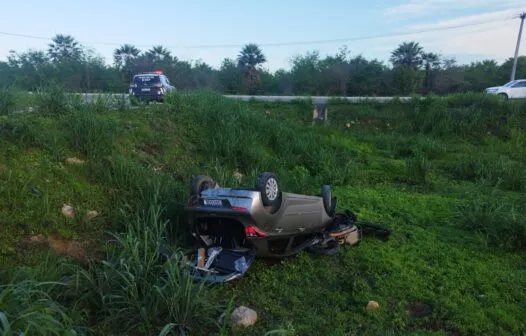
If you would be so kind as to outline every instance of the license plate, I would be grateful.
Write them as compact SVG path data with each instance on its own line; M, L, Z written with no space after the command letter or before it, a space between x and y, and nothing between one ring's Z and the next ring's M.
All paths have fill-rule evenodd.
M203 203L205 206L216 207L222 207L222 201L220 200L204 200Z
M149 92L150 90L150 88L142 88L141 91L145 92Z

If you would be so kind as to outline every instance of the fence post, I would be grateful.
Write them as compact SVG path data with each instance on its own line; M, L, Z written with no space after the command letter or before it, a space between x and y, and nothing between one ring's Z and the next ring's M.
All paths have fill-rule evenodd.
M322 121L325 123L329 122L328 121L328 107L326 102L317 102L319 103L314 103L313 114L313 119L312 124L313 124L317 121Z

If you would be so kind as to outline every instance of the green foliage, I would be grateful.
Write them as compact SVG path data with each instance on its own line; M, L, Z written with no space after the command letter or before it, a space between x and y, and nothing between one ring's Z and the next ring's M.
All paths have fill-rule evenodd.
M63 113L28 113L0 117L0 209L0 263L9 267L25 264L24 270L0 273L1 283L10 287L0 312L0 325L15 335L27 325L24 313L31 310L45 333L48 328L63 333L74 329L78 334L197 335L303 335L325 330L334 335L362 334L519 334L525 329L523 254L525 246L524 171L525 122L522 102L503 102L481 95L461 95L404 102L350 104L336 100L329 105L329 125L312 124L311 103L240 103L211 92L179 93L168 95L166 104L130 109L113 109L113 102L102 100L88 107L71 102ZM358 247L342 248L342 255L328 258L304 254L270 265L258 259L244 278L229 285L210 287L191 281L180 265L189 238L183 207L188 195L189 176L198 173L209 174L223 186L253 185L255 175L264 170L277 172L283 190L318 195L322 183L332 184L339 210L352 209L361 219L379 222L393 229L392 238L386 242L367 237ZM91 258L85 268L77 268L69 258L42 260L42 247L28 248L19 243L35 235L53 233L88 244ZM247 330L231 328L228 317L233 307L244 304L258 311L258 323ZM422 302L432 309L422 318L407 315L409 303ZM78 214L74 219L63 216L60 211L64 203L73 205ZM74 156L88 159L83 165L66 165L63 159ZM93 220L83 220L84 210L96 210L101 214ZM374 312L363 309L369 300L377 300L381 307ZM161 250L173 256L167 261L158 258Z
M180 334L193 334L215 326L214 317L221 311L210 299L211 291L202 283L194 283L185 271L180 269L182 254L177 250L171 252L172 257L165 262L160 261L160 256L166 245L167 240L165 236L168 221L163 218L163 212L156 199L152 199L149 208L128 217L125 233L113 235L115 247L108 249L106 260L99 266L95 265L88 271L80 273L80 282L86 285L82 296L91 303L92 311L96 312L95 319L103 326L109 327L119 325L127 332L138 330L147 335L157 334L164 325L164 334L169 328L178 330Z
M61 281L67 274L71 274L68 264L63 261L48 256L42 263L31 269L25 268L18 268L10 272L8 276L10 280L0 286L0 334L7 336L38 335L77 335L81 332L90 331L84 327L77 325L77 322L84 323L82 316L57 300L64 297L68 290L68 281Z
M418 152L415 156L410 158L406 160L406 165L409 178L411 181L422 184L426 184L427 182L429 168L429 162L426 156Z
M8 115L15 111L16 105L16 99L15 95L13 91L10 87L3 87L5 88L0 88L0 115Z
M39 89L36 94L35 101L35 106L37 110L41 113L46 114L63 114L69 111L69 107L67 93L66 89L63 86L55 84L50 84Z
M483 241L485 245L492 246L507 250L526 250L526 209L523 204L515 204L503 201L496 194L474 198L460 204L457 216L465 229L476 232Z
M491 86L502 85L508 81L514 59L510 58L501 64L489 59L458 66L455 60L425 50L419 42L413 41L403 42L391 52L390 62L393 67L377 59L365 59L359 50L352 56L347 46L342 46L335 55L320 56L319 51L311 50L291 58L290 69L281 69L271 72L260 67L267 59L263 50L255 43L246 44L236 55L225 56L218 70L201 61L183 61L160 44L147 50L142 50L133 45L124 44L114 50L112 65L106 64L102 58L84 47L72 36L57 34L47 50L28 50L21 53L11 52L6 62L0 62L0 85L11 84L23 90L35 90L45 83L59 83L72 92L102 92L125 93L133 75L138 72L162 69L179 90L209 89L228 94L263 94L351 96L385 96L435 93L440 95L463 92L480 92ZM523 72L526 57L520 56L518 63L517 78L524 78Z
M453 161L442 164L442 168L456 178L469 181L482 183L499 184L501 188L519 192L524 192L526 189L526 178L524 174L525 167L523 162L514 161L505 156L500 155L496 153L486 153L482 155L465 155L458 157L457 161Z
M65 126L68 131L67 137L73 147L89 159L105 156L113 152L114 142L120 131L118 124L110 120L103 118L96 113L85 108L78 111L73 111L67 114L65 121Z

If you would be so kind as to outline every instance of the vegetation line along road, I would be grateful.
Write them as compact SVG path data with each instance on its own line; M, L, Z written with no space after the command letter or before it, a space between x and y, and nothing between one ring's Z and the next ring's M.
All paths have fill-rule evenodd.
M21 335L77 334L82 335L261 335L282 329L282 335L334 335L425 334L448 335L519 335L526 332L526 263L526 179L526 101L505 101L481 94L459 94L443 98L413 99L403 104L393 101L382 104L330 102L330 125L312 124L312 105L306 102L274 103L236 101L208 91L167 95L165 103L130 109L125 103L112 110L102 101L92 104L73 104L61 88L50 86L31 96L8 90L0 95L0 251L0 334ZM226 286L207 286L192 282L180 265L187 252L195 252L183 209L188 197L190 175L207 174L223 186L250 186L260 171L275 171L284 191L318 195L321 184L330 183L340 211L351 208L361 220L378 222L393 230L388 242L368 237L359 246L342 248L340 254L328 258L304 254L272 264L258 259L243 278ZM246 306L258 312L257 324L248 329L235 329L228 317L236 306ZM13 109L30 103L35 113L12 114ZM174 255L168 263L158 258L160 251ZM365 308L370 300L379 303L374 311Z
M217 69L201 61L182 61L164 46L156 46L142 51L130 44L124 44L115 50L112 64L107 64L98 54L85 48L72 36L60 34L54 37L47 50L15 51L9 55L7 62L0 61L0 87L11 86L21 90L37 91L42 83L58 83L75 92L127 92L132 75L142 71L163 70L179 91L202 89L217 91L223 94L318 96L403 96L433 93L440 95L463 92L481 92L486 88L507 83L511 72L513 57L502 63L489 59L466 64L458 64L454 58L450 58L428 51L419 42L409 41L400 44L392 53L388 63L363 57L360 50L350 50L344 46L336 54L323 57L314 50L292 57L289 69L268 70L264 67L267 61L264 51L257 44L247 44L234 58L226 55ZM516 78L526 78L526 56L519 56L517 66Z

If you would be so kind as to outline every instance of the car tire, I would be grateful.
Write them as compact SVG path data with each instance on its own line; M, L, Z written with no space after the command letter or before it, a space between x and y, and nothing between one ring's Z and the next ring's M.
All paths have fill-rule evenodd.
M506 101L509 99L508 95L505 93L501 93L497 95L499 96L498 97Z
M330 185L322 185L321 194L323 201L324 208L327 214L331 216L333 215L332 200L332 193Z
M277 205L281 197L281 191L279 187L279 182L277 177L275 174L268 172L262 172L256 179L255 186L261 194L262 201L264 206L272 206Z
M191 182L190 191L191 196L198 195L203 191L207 189L209 189L217 187L217 185L215 181L210 177L205 175L198 175L194 177L193 178Z

